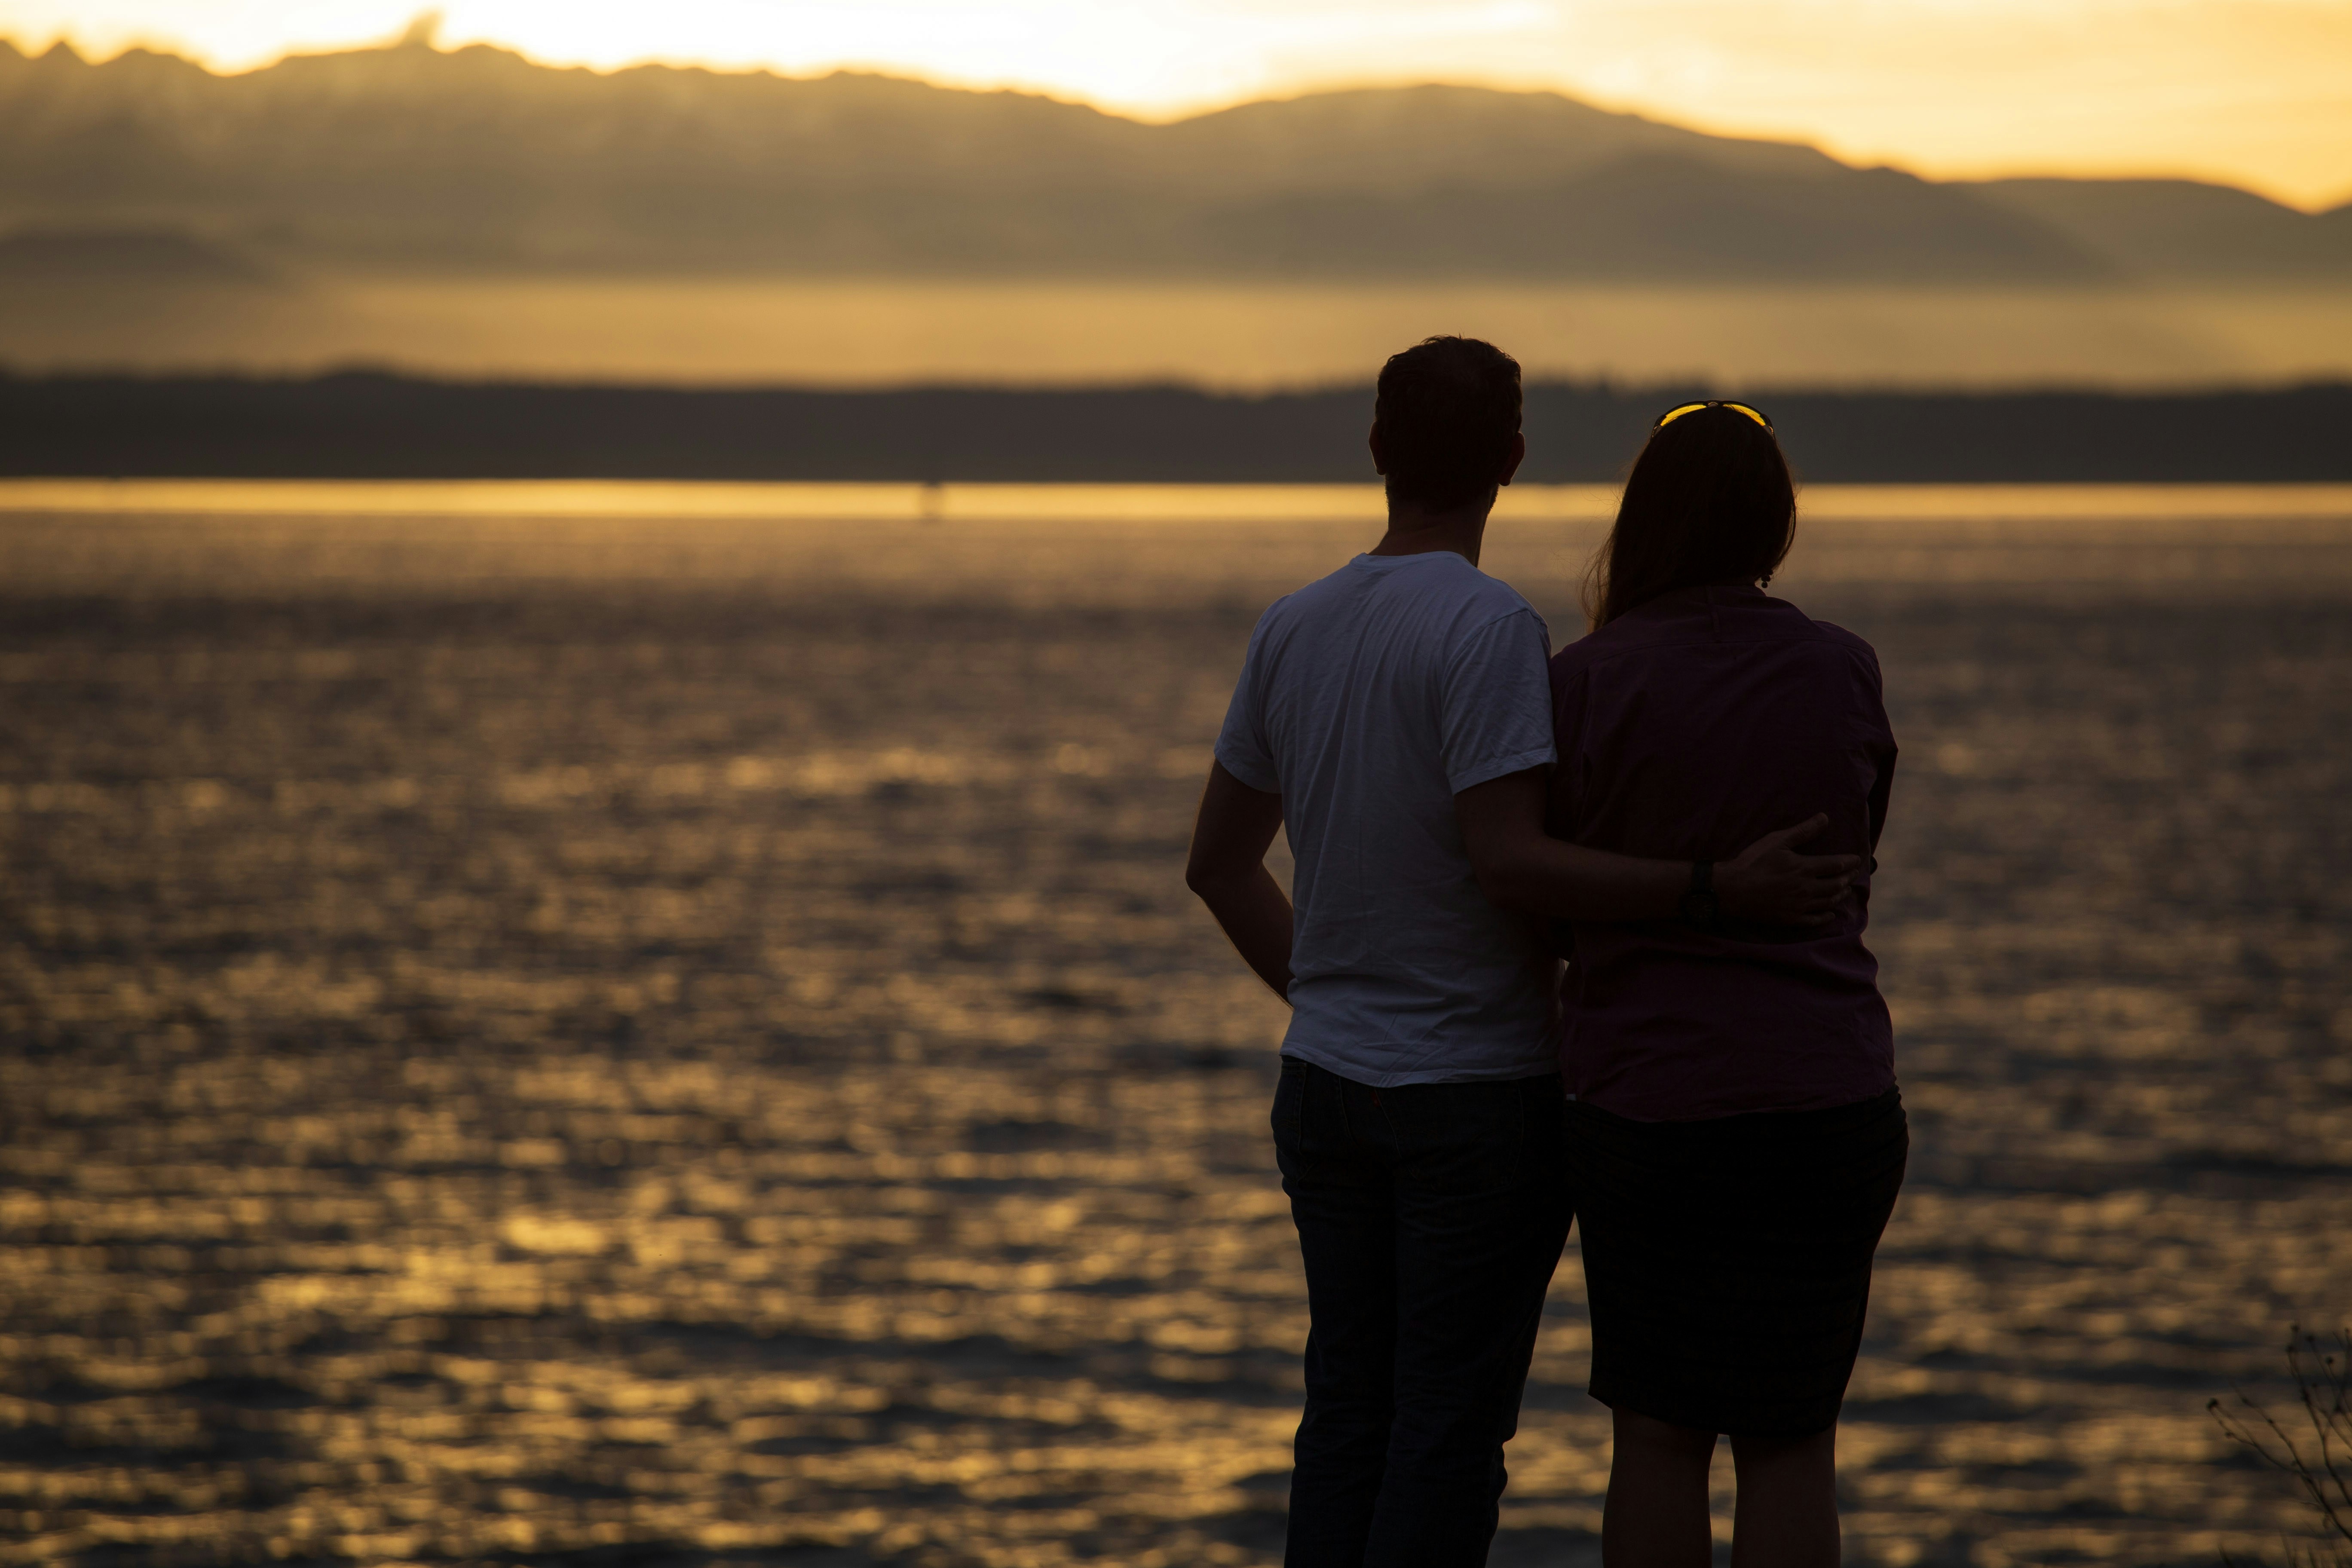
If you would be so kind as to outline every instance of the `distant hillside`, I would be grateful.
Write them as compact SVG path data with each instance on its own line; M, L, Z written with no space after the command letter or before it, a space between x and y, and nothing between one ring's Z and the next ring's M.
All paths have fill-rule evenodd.
M810 80L649 66L609 74L543 68L485 45L445 52L415 43L302 58L236 77L142 50L91 66L60 45L35 59L0 41L0 230L172 232L299 263L394 268L796 274L2029 283L2192 278L2352 280L2352 208L2311 217L2238 191L2169 181L1938 184L1887 169L1853 169L1805 146L1710 136L1549 95L1441 86L1328 93L1150 126L1029 94L963 91L849 72Z
M2239 189L2182 180L2084 180L2041 178L1987 182L1975 188L1992 204L2049 228L2122 273L2216 281L2296 279L2352 284L2352 204L2316 216L2305 214Z
M244 257L171 229L28 230L0 236L0 279L18 280L132 280L174 284L257 284L269 280L269 273Z

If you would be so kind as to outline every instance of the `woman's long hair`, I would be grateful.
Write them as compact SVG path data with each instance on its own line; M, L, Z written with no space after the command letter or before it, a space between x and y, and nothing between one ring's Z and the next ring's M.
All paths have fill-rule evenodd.
M1764 584L1780 568L1794 540L1796 501L1793 478L1773 434L1756 420L1729 408L1710 405L1683 416L1654 432L1631 469L1612 530L1587 571L1582 605L1595 630L1666 591L1705 584Z

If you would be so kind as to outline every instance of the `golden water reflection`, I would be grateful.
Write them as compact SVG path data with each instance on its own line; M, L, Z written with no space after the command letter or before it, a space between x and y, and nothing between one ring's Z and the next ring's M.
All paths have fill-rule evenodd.
M1352 512L1193 515L1190 495L1102 521L1022 506L948 521L653 510L611 495L568 514L444 509L13 510L0 517L0 1560L1266 1563L1276 1560L1304 1302L1263 1127L1279 1011L1231 957L1177 875L1207 745L1255 609L1362 541ZM1818 510L1790 591L1879 645L1905 753L1878 914L1918 1153L1884 1258L1843 1440L1852 1552L1885 1563L2168 1563L2259 1549L2295 1510L2207 1426L2205 1398L2272 1375L2285 1324L2352 1304L2352 505L2013 501L1955 492ZM1586 1322L1572 1255L1537 1360L1496 1563L1592 1562L1606 1421L1582 1396ZM1493 558L1565 630L1591 512L1498 523Z

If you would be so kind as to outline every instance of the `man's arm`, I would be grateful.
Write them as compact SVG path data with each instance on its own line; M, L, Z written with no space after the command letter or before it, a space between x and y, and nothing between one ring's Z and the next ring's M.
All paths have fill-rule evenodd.
M1292 904L1264 864L1264 858L1282 823L1282 796L1246 787L1220 763L1213 763L1197 819L1186 871L1186 885L1202 900L1248 965L1277 994L1287 1001L1293 928Z
M1570 844L1549 837L1543 830L1546 770L1538 768L1506 775L1457 794L1456 812L1468 855L1484 894L1498 907L1541 917L1612 923L1674 917L1691 881L1691 863L1632 858ZM1805 823L1763 837L1732 861L1718 863L1713 872L1713 890L1723 915L1779 924L1818 925L1836 917L1864 862L1856 856L1802 856L1793 849L1826 826L1827 816L1819 815Z

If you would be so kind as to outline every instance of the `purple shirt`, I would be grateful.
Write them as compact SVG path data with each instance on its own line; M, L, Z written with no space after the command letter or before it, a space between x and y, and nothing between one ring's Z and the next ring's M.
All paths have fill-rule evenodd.
M1885 822L1896 750L1883 704L1880 668L1868 643L1748 585L1717 585L1678 589L1641 605L1556 654L1550 667L1559 762L1551 781L1549 830L1580 845L1641 857L1728 861L1760 836L1825 811L1831 823L1802 852L1871 854ZM1711 932L1672 921L1572 924L1573 955L1563 986L1563 1068L1570 1093L1635 1121L1688 1121L1756 1111L1823 1109L1871 1098L1894 1086L1891 1024L1864 941L1867 883L1853 914L1823 931L1726 922Z

